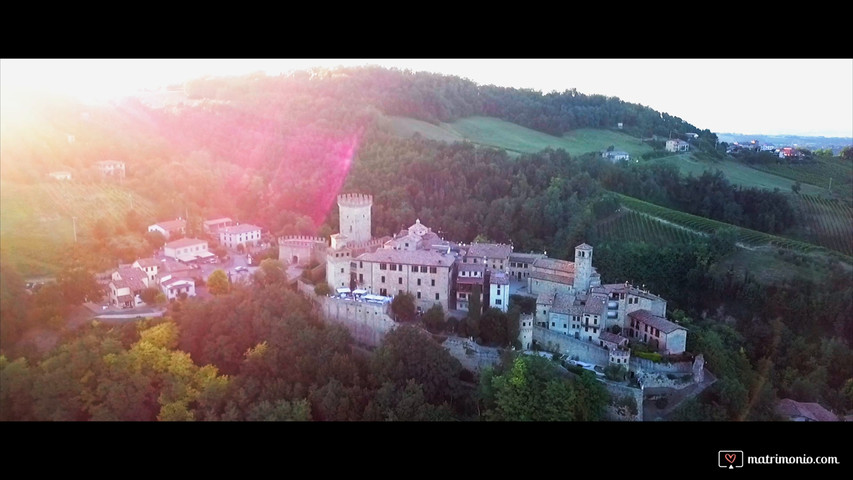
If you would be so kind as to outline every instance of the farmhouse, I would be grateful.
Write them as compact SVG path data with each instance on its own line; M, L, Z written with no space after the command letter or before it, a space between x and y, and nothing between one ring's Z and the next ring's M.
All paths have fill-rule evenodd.
M689 147L690 147L689 143L679 139L669 139L666 143L665 150L671 152L684 152L689 151Z
M615 163L616 162L626 160L630 160L630 154L624 151L604 151L600 153L602 157L611 161Z
M186 220L179 218L178 219L159 222L148 226L148 232L159 232L164 235L165 238L168 239L174 236L181 236L185 234L186 228Z

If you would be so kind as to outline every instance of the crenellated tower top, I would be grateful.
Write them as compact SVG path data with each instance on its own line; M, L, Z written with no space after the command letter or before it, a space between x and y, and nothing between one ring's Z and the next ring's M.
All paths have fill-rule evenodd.
M372 206L373 200L373 196L368 194L348 193L350 194L344 194L338 195L337 200L339 207L357 207Z

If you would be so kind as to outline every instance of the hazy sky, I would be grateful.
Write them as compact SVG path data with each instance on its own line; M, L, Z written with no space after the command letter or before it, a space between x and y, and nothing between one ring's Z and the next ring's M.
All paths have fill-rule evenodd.
M766 134L793 134L853 137L853 59L165 59L1 59L0 64L0 86L4 95L12 95L12 89L21 85L51 89L89 99L128 93L143 88L154 88L204 75L237 75L259 71L272 75L317 66L362 65L369 64L457 75L479 83L538 90L546 93L574 88L581 93L613 96L679 117L699 128L719 132Z

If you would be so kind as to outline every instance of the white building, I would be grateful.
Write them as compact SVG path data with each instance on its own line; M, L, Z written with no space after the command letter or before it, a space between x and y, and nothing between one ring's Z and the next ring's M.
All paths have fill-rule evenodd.
M164 256L180 261L185 262L193 261L199 258L206 258L214 255L208 249L208 245L207 241L193 238L182 238L164 244Z
M174 237L179 237L184 235L186 231L186 220L179 217L178 219L159 222L148 226L148 232L160 232L167 239Z
M261 227L249 224L241 224L233 226L218 228L219 239L221 244L229 248L237 248L241 243L244 247L257 245L260 241L261 237Z
M509 278L508 274L501 272L491 272L489 276L489 308L496 308L507 313L509 301Z
M669 139L666 143L666 151L673 152L684 152L689 151L689 147L690 147L689 143L679 139Z

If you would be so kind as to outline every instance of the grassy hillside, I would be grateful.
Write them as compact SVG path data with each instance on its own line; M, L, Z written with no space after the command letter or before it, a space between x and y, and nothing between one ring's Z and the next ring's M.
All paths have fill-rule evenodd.
M534 153L547 148L563 149L573 155L577 155L606 149L612 145L617 150L623 150L635 157L651 151L651 147L628 135L615 131L592 129L581 129L560 137L554 136L491 117L469 117L450 123L433 124L405 117L387 116L381 120L381 125L389 131L403 137L409 137L417 133L426 138L448 142L466 140L476 144L504 149L516 153Z

